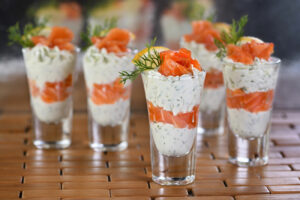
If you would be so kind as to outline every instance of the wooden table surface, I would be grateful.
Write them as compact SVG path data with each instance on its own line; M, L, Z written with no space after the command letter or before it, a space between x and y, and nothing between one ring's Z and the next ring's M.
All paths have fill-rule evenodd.
M160 186L152 182L149 149L149 132L148 121L146 113L141 111L131 113L129 148L122 152L117 153L105 152L95 152L88 147L87 134L87 119L84 88L83 84L77 84L74 97L75 101L75 111L73 127L73 143L70 149L62 150L38 150L32 146L32 135L31 116L28 99L28 90L25 79L21 77L9 83L0 83L0 199L119 199L142 200L146 199L165 200L178 200L185 199L198 200L206 199L211 200L215 199L223 200L274 199L300 199L300 112L274 111L272 121L270 158L269 165L259 168L239 168L227 163L227 157L226 136L211 138L198 138L197 163L196 180L194 184L183 186ZM134 92L134 96L141 95ZM139 105L144 105L141 101Z

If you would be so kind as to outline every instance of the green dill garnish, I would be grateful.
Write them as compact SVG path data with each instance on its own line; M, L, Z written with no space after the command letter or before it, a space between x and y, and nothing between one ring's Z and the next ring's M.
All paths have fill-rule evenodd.
M34 46L34 44L31 39L31 37L39 35L41 31L45 28L45 23L47 22L43 22L37 25L35 25L31 23L26 24L22 33L19 23L17 22L16 24L8 28L8 37L9 41L8 45L18 44L22 46L24 48L29 48Z
M99 37L103 37L106 36L109 31L117 26L118 19L115 17L113 17L109 19L105 19L103 25L97 25L92 29L90 25L89 27L88 25L87 30L85 33L81 33L81 38L84 44L83 50L87 49L90 46L92 45L91 37L95 36Z
M235 21L233 18L232 22L230 32L228 33L224 31L221 34L221 39L223 42L220 41L216 39L214 41L219 50L217 54L217 57L222 58L226 56L226 51L227 53L226 46L224 46L228 44L232 44L236 45L237 43L244 34L244 28L248 21L248 16L246 15L242 17L241 18L239 21Z
M160 56L160 53L154 48L153 47L156 41L156 38L154 38L151 42L151 43L146 45L148 52L142 56L137 60L133 60L133 62L136 67L136 68L134 71L130 72L124 71L120 72L121 80L121 82L125 84L127 80L135 80L138 76L140 74L145 71L150 70L156 69L157 68L161 65L163 61Z

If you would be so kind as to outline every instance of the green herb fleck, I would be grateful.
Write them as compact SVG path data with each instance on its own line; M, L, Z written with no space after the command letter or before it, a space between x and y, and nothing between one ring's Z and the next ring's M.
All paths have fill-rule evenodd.
M147 54L146 54L142 56L137 60L133 60L133 62L136 67L136 68L134 71L130 72L124 71L120 72L120 75L122 79L121 82L125 84L127 80L135 80L138 76L140 74L145 71L150 70L156 69L157 68L161 65L163 61L160 56L160 53L154 48L153 47L156 41L156 38L154 38L151 42L151 43L146 45L148 50Z

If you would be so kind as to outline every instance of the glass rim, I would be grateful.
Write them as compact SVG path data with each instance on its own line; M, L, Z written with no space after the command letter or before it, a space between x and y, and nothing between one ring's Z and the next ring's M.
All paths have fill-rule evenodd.
M269 60L266 61L265 59L262 63L265 65L273 65L277 64L276 65L281 63L281 59L277 57L273 56L271 56ZM242 63L236 62L232 60L224 60L223 58L223 62L225 63L232 64L238 64L246 66L253 66L251 65L246 65Z
M146 70L148 71L144 71L143 70L142 75L148 76L151 76L157 79L165 79L171 77L175 80L174 81L186 80L190 80L192 79L201 77L205 75L206 73L206 71L205 70L199 71L196 75L194 74L190 75L192 74L185 74L181 76L166 76L162 75L158 72L156 72L160 74L151 74L149 75L149 72L154 70Z
M81 52L81 48L77 46L74 46L74 50L70 52L74 52L79 53ZM34 47L25 47L27 48L23 47L22 46L22 50L23 54L27 49L30 49ZM43 46L45 45L40 45ZM56 45L55 47L57 47ZM52 49L51 47L50 49ZM65 49L64 51L66 51Z

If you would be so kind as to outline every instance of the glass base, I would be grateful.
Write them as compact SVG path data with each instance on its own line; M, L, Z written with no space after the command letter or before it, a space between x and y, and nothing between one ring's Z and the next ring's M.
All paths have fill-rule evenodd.
M35 116L34 119L34 138L33 143L37 148L42 149L63 149L69 147L71 144L71 117L62 120L58 122L48 123L41 121Z
M263 136L261 137L245 138L233 133L229 128L228 133L229 145L228 143L229 151L229 162L236 165L243 167L249 167L262 166L267 164L268 162L269 139L269 128L267 128L267 129Z
M195 176L193 175L180 178L164 177L160 177L152 175L152 180L158 184L163 185L187 185L193 183L195 179Z
M62 149L67 148L71 145L71 141L67 139L64 140L52 142L47 142L39 140L36 140L32 143L39 149Z
M125 141L118 144L113 144L109 145L107 144L91 143L90 146L92 148L96 151L120 151L124 150L128 147L128 143Z
M209 112L201 111L200 113L199 122L199 126L197 131L199 135L206 136L214 136L223 135L224 133L224 108L222 107L218 110L213 112Z

